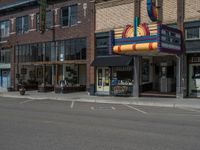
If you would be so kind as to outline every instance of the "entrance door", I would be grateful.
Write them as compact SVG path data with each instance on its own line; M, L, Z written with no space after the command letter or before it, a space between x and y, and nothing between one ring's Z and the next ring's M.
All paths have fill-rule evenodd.
M194 97L200 97L200 64L190 64L189 67L189 96Z
M2 70L2 87L5 88L9 87L10 85L10 71L8 70Z
M97 92L98 94L109 95L110 87L110 69L108 68L98 68L96 71L97 78L96 85Z

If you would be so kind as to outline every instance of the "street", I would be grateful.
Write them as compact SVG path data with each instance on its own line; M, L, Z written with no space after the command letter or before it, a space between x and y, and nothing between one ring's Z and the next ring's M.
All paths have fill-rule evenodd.
M50 100L19 99L5 98L0 97L0 150L200 150L200 109L179 108L152 107L131 105L110 104L90 103Z

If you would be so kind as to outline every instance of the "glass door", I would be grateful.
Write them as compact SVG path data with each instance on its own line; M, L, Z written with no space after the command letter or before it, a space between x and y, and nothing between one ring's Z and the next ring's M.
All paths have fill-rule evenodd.
M97 93L106 94L108 95L110 90L110 69L108 68L97 68L96 74L97 76L96 85Z
M200 97L200 64L190 64L189 67L189 96L196 97Z

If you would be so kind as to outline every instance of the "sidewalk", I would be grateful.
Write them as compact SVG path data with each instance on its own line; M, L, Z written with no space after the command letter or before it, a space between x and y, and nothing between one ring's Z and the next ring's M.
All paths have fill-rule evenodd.
M88 102L104 103L123 104L128 104L137 105L150 106L169 107L178 107L191 108L200 109L200 99L196 98L197 99L187 98L183 99L169 98L164 98L144 97L137 98L133 97L123 97L103 96L91 96L86 92L80 92L64 94L55 94L54 92L42 93L35 91L26 91L26 94L23 96L20 95L19 92L2 92L0 93L0 97L20 98L35 99L41 100L45 99L56 100L69 101Z

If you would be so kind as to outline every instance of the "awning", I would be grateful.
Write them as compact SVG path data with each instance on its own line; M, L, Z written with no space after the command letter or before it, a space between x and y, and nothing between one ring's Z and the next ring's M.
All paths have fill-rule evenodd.
M133 58L129 56L108 56L104 57L99 57L95 58L95 59L92 63L91 65L93 66L100 67L117 66L128 66L132 64L133 64Z

